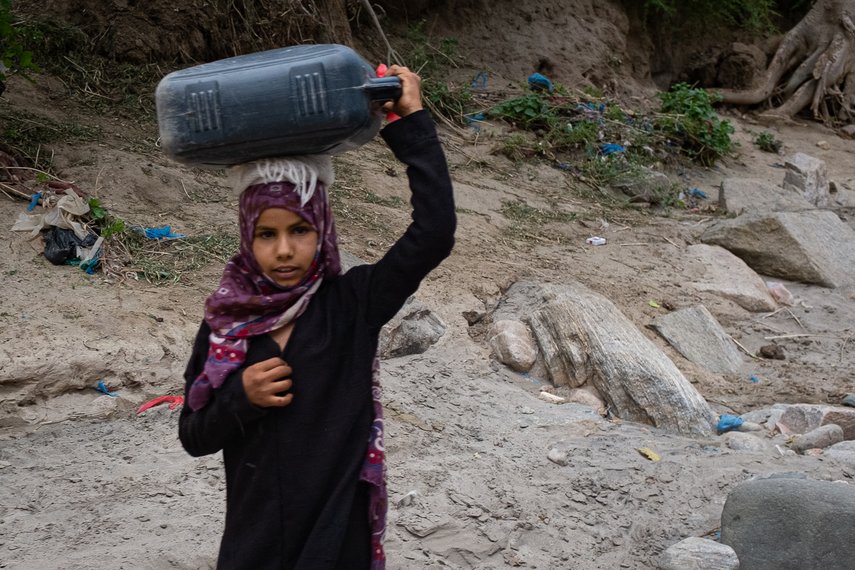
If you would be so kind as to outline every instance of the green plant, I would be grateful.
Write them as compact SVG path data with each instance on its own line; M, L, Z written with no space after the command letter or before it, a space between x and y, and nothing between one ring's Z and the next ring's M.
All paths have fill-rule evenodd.
M505 234L515 238L521 237L526 238L537 237L542 234L544 225L555 222L566 223L576 220L576 213L563 212L556 207L543 209L530 206L522 201L502 201L501 214L512 223L504 230Z
M677 140L682 148L694 159L707 166L714 164L717 160L731 152L733 145L731 137L735 130L728 121L719 119L712 107L713 97L705 90L692 87L685 83L675 84L668 92L659 93L662 114L657 121L657 128Z
M527 129L544 128L556 119L556 115L542 95L536 94L529 94L507 100L490 109L489 116L502 119L515 124L520 128Z
M28 71L39 71L38 67L33 61L33 53L26 49L22 40L20 29L14 20L11 5L11 0L0 0L0 65L0 81L5 81L7 73L20 73L26 77Z
M125 229L125 221L112 215L105 209L97 198L92 197L87 201L90 208L90 215L94 225L101 237L107 239L115 235L121 234Z
M781 148L783 143L773 135L775 134L768 131L764 131L755 138L754 143L759 149L765 152L778 153Z

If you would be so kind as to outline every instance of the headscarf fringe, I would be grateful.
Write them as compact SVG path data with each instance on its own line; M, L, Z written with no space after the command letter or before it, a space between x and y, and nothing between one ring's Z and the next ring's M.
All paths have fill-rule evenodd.
M327 155L309 155L266 159L243 164L233 167L231 171L232 183L237 193L250 186L258 184L266 184L286 181L292 183L295 187L294 191L300 196L301 207L306 205L312 198L319 182L329 188L334 180L334 174L331 157Z

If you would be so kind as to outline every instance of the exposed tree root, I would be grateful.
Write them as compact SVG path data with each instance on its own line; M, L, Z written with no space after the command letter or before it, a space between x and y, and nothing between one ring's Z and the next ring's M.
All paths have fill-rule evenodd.
M827 122L851 122L855 117L855 0L817 0L806 16L784 37L763 76L753 88L745 90L717 90L723 103L742 105L765 104L771 108L762 114L769 117L791 117L809 107L814 117Z

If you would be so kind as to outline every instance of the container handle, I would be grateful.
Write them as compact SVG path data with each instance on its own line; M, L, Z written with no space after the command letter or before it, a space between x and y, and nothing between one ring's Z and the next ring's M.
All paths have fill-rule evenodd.
M364 88L370 100L379 102L394 101L400 98L402 91L401 80L397 77L377 77L375 78L369 78L367 83Z

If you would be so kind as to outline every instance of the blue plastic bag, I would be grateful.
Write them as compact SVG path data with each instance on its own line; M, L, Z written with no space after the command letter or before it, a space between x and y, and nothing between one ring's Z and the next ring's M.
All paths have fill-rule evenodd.
M720 434L737 429L744 423L744 420L738 416L722 414L717 425L717 432Z

